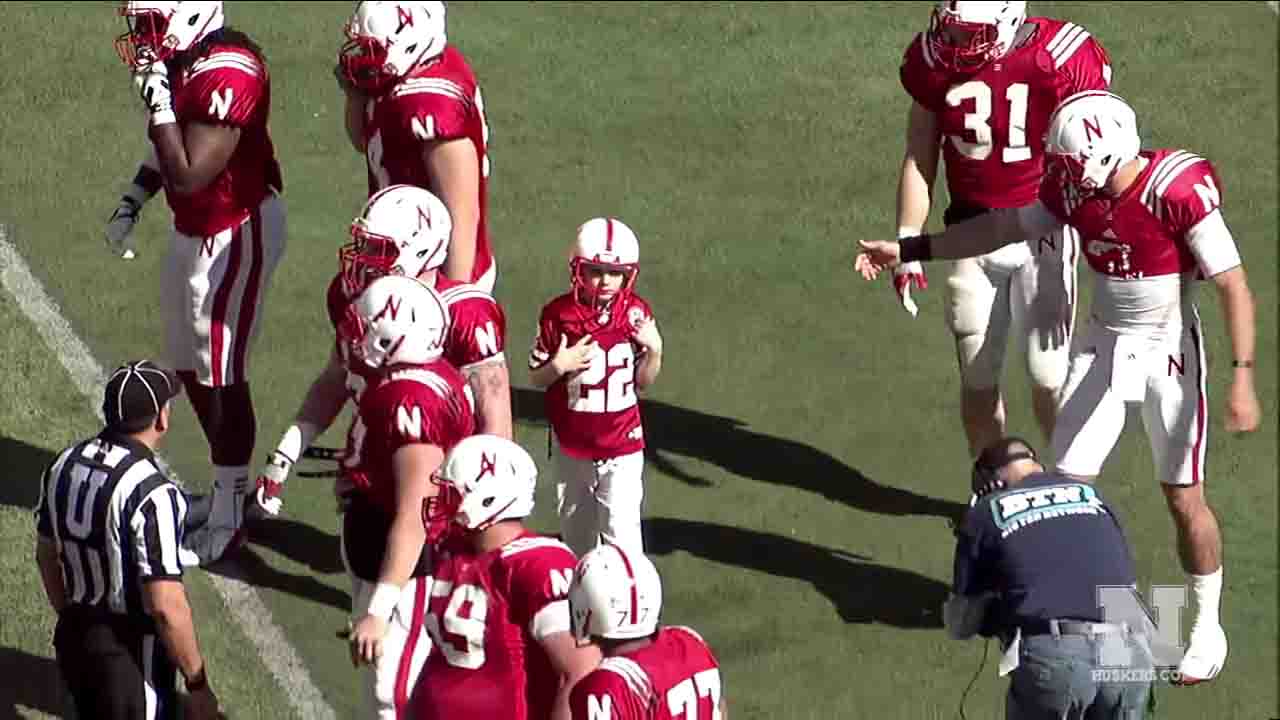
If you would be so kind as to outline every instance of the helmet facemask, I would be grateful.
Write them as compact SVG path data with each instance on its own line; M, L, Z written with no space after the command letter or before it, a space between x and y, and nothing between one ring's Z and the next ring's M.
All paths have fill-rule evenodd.
M348 81L367 95L378 96L383 94L422 63L442 53L446 44L444 3L440 2L360 2L345 29L347 39L339 51L339 65Z
M1015 37L1025 18L1025 3L995 3L953 2L937 4L932 13L926 39L929 45L928 49L935 61L947 70L958 72L975 72L1005 54L1012 48Z
M595 262L575 256L570 262L572 287L575 301L593 314L611 313L612 308L625 305L628 297L632 294L638 274L638 267L633 264L617 264L605 262ZM603 272L619 272L623 275L621 285L610 294L603 288L604 278L597 284L592 282L590 275L592 270Z
M222 28L224 22L221 2L197 2L189 1L165 3L125 2L118 11L127 22L127 32L117 37L115 47L122 61L132 69L144 68L156 62L169 62L176 54L188 50L210 33Z

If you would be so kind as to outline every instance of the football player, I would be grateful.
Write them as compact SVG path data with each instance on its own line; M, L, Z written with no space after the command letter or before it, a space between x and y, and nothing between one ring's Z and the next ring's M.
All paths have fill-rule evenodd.
M945 164L950 204L942 218L947 226L998 208L1016 207L1035 199L1043 167L1043 134L1052 110L1067 94L1109 87L1111 71L1108 55L1086 29L1073 23L1042 17L1026 17L1026 2L937 2L927 32L918 34L906 50L900 70L901 83L913 100L907 118L906 147L897 194L898 237L918 235L928 219L940 152ZM1004 435L1005 410L1000 385L1009 334L1024 354L1031 383L1034 414L1046 438L1051 434L1067 363L1074 314L1077 237L1067 226L1050 228L1037 242L1009 246L983 256L954 262L947 277L946 320L955 340L961 380L961 416L972 456ZM920 264L908 263L894 269L893 285L911 315L917 312L910 290L928 285Z
M441 357L448 326L448 311L438 294L413 278L390 274L373 281L348 307L339 331L350 361L368 381L348 435L340 472L352 488L343 517L341 537L344 562L352 581L352 623L349 638L352 664L373 666L366 683L373 716L387 720L402 717L410 691L432 647L422 620L429 587L424 508L438 488L431 480L451 448L473 432L472 412L460 373Z
M209 444L213 473L212 505L203 527L188 532L184 564L209 564L223 555L239 536L255 434L255 415L248 382L250 350L260 322L263 300L285 245L285 207L280 197L282 180L269 133L270 79L261 50L246 34L224 27L223 2L129 2L120 7L129 31L116 40L119 54L132 73L147 113L151 155L143 163L108 224L107 239L127 257L133 255L128 239L142 205L162 187L173 214L173 234L161 286L168 364L178 371Z
M866 242L854 265L868 279L901 262L980 255L1010 243L1036 238L1065 221L1078 230L1087 262L1096 273L1090 324L1073 353L1060 413L1052 438L1057 472L1092 481L1122 434L1128 404L1139 404L1155 468L1175 524L1180 557L1197 606L1189 645L1178 669L1185 685L1214 678L1226 661L1227 641L1218 618L1223 579L1221 534L1204 494L1207 419L1205 350L1199 316L1192 297L1198 279L1208 278L1217 290L1233 354L1233 377L1226 404L1226 430L1233 432L1253 432L1261 421L1253 374L1255 339L1254 303L1238 249L1221 213L1222 185L1211 162L1185 150L1141 150L1135 114L1123 98L1094 90L1067 97L1052 116L1045 143L1050 164L1036 200L954 225L939 236L924 235L895 242Z
M411 716L423 720L545 720L568 717L568 697L574 683L599 663L601 654L595 646L578 647L571 634L568 595L576 559L567 546L557 540L530 532L522 522L534 509L537 468L529 454L509 439L477 434L460 442L449 454L438 479L440 489L427 505L428 534L433 540L433 577L424 621L435 645L413 695Z
M569 256L571 289L543 306L529 361L532 384L547 389L543 398L555 448L555 467L562 536L575 553L585 554L603 539L642 553L641 519L644 436L636 391L651 387L661 369L663 343L649 304L634 292L639 266L639 247L634 231L616 218L594 218L580 226Z
M728 718L718 663L705 641L691 627L659 625L662 600L661 580L652 562L642 554L613 545L602 545L583 556L577 565L569 595L573 634L579 643L594 643L603 649L604 661L573 687L570 704L573 720L682 720L690 718Z
M488 126L481 91L466 59L454 46L447 45L444 2L359 2L346 27L347 40L341 49L335 73L346 98L346 130L355 150L367 158L369 195L394 184L411 184L430 190L444 201L454 222L443 272L453 280L472 283L491 293L497 276L487 231Z
M450 280L439 271L446 259L451 228L449 213L439 198L416 186L395 185L374 195L351 225L352 242L340 249L341 267L329 285L327 296L328 315L336 331L350 303L372 279L388 273L414 277L438 292L449 309L450 321L443 357L462 372L475 405L477 431L510 438L512 430L509 378L504 352L506 325L504 312L492 296L471 285ZM278 515L282 507L281 491L292 467L313 440L334 422L349 397L356 401L365 384L359 370L351 371L340 343L336 345L324 370L315 378L294 421L271 454L258 479L256 501L269 515Z

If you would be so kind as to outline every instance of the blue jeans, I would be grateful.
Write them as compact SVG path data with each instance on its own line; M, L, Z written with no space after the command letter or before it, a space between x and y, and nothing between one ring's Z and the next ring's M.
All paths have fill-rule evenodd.
M1140 720L1144 717L1152 686L1150 655L1143 642L1131 635L1094 636L1070 635L1056 636L1048 634L1022 638L1019 665L1011 674L1011 681L1006 700L1006 720ZM1122 678L1113 668L1111 678L1105 675L1108 671L1096 672L1102 642L1122 642L1129 646L1136 660L1132 667L1124 669Z

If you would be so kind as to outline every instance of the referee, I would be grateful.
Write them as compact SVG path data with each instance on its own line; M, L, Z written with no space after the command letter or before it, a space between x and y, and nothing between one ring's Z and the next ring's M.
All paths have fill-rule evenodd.
M35 512L38 533L36 556L48 600L58 615L54 641L58 664L81 718L145 720L183 717L176 692L175 668L184 675L188 698L185 718L218 718L218 702L210 688L182 581L182 569L178 554L188 504L182 492L159 470L152 453L170 427L170 402L181 386L175 374L142 360L118 368L107 381L102 409L107 425L98 435L63 450L42 477L40 499Z
M1006 438L983 450L973 468L974 503L959 534L955 558L953 591L944 608L944 623L952 637L963 640L976 634L1000 637L1005 650L999 675L1012 674L1005 705L1007 720L1138 720L1145 715L1155 674L1151 645L1152 627L1141 611L1128 622L1103 622L1102 588L1137 589L1130 549L1121 528L1095 487L1044 470L1030 445L1018 438Z

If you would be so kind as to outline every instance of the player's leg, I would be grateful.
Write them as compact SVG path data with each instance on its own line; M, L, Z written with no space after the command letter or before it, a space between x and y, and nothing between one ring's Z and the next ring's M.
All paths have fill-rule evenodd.
M244 505L248 496L248 475L257 424L247 375L251 344L259 326L262 300L284 247L284 210L280 199L271 196L240 225L207 239L179 238L188 248L174 248L179 256L194 245L198 250L190 257L182 306L190 311L185 332L191 334L195 366L180 373L208 441L214 477L212 505L206 526L191 534L191 546L203 565L215 561L234 545L242 526Z
M599 534L603 540L643 554L643 542L641 530L644 455L642 450L630 454L611 459L600 465L595 497L598 504Z
M1205 358L1200 326L1197 319L1183 335L1180 345L1158 359L1164 366L1164 372L1152 385L1144 406L1143 418L1152 452L1153 462L1175 526L1179 556L1193 594L1193 622L1188 649L1179 667L1185 684L1211 679L1222 669L1227 653L1227 640L1220 624L1219 609L1223 580L1222 541L1218 522L1205 497L1203 485L1208 424Z
M1099 474L1103 464L1118 441L1124 427L1126 411L1125 403L1110 388L1110 372L1113 343L1108 343L1106 333L1091 331L1091 337L1083 338L1078 351L1073 354L1062 392L1062 401L1051 439L1051 449L1056 471L1077 478L1091 480Z
M1036 241L1029 261L1015 273L1011 285L1011 311L1019 340L1026 359L1033 410L1044 437L1051 438L1061 399L1061 391L1070 362L1070 344L1074 321L1076 291L1075 248L1075 231L1068 226Z
M593 496L596 480L595 462L567 456L556 442L553 454L554 458L560 527L562 539L579 557L598 545L597 505Z
M380 720L397 720L401 711L406 707L414 686L431 649L431 643L424 626L424 617L431 585L425 577L411 578L402 592L400 600L394 611L381 647L382 652L369 675L372 681L373 715Z
M975 456L1004 435L1005 411L999 387L1009 324L1006 277L996 280L984 270L978 259L966 259L955 262L947 281L947 321L954 338L961 377L961 415L971 456Z

